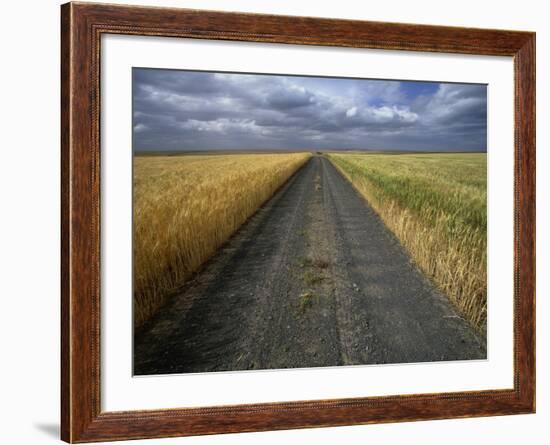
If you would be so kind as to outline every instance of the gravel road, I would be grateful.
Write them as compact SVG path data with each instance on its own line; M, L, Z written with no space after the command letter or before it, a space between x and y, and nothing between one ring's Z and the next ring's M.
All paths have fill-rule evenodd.
M397 240L366 202L326 158L315 156L295 174L231 239L206 265L200 273L180 290L161 311L134 336L134 375L240 370L479 359L486 359L485 343L436 288L423 275Z

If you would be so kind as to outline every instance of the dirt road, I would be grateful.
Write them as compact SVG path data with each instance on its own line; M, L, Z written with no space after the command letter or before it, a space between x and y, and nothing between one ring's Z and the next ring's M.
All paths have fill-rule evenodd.
M135 337L134 371L135 375L236 370L479 359L487 357L484 343L467 323L459 317L451 305L418 270L397 240L363 199L326 158L314 157L265 205L252 217L191 282L186 285Z

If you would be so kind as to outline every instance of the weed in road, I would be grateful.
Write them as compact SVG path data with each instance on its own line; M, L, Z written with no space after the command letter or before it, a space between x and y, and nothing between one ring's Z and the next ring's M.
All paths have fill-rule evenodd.
M307 310L313 306L314 301L316 297L312 292L308 291L301 294L300 293L299 300L299 310L301 314L304 314Z
M303 279L307 286L313 286L320 283L324 281L326 277L315 270L306 270L303 275Z
M301 267L315 267L321 269L327 269L330 263L326 260L321 258L317 258L305 257L301 259L300 264Z
M324 269L328 268L329 264L329 263L327 260L323 259L314 259L312 265L320 269Z

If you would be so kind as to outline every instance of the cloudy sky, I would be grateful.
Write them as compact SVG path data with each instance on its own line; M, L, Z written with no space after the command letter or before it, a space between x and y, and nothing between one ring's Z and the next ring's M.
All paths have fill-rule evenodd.
M135 151L275 149L352 149L471 151L486 150L487 126L487 91L485 85L290 76L240 74L134 68L133 73L133 142Z

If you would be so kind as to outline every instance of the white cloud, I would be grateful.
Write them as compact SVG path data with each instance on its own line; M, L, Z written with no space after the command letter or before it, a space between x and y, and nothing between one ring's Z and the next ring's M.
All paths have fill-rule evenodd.
M143 132L143 131L147 130L148 127L145 124L139 123L134 126L134 131L137 133Z
M346 112L346 116L348 117L352 117L356 115L357 111L357 107L353 106L355 107L349 108Z
M411 111L407 108L400 108L394 107L394 111L400 119L404 122L410 123L414 122L418 119L419 115Z
M382 106L380 107L368 107L362 110L361 117L365 122L372 123L388 123L392 122L399 123L404 123L408 124L413 123L418 119L418 115L410 110L408 107L386 106ZM355 112L351 115L354 116Z
M203 121L192 119L186 121L180 126L184 129L189 130L193 130L201 132L221 133L238 132L245 132L261 134L266 134L264 128L257 126L255 120L241 119L243 120L221 118L219 119L208 121Z

